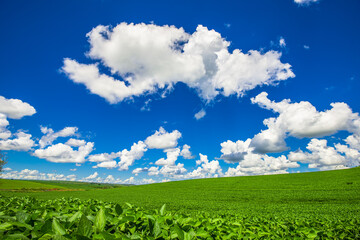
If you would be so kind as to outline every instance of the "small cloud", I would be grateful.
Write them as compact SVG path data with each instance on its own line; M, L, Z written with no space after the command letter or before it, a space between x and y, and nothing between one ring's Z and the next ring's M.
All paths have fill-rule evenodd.
M294 0L294 2L301 6L307 6L311 4L312 3L318 2L320 0Z
M5 171L11 171L13 169L7 167L7 168L2 169Z
M69 170L71 171L77 171L77 169L75 168L71 169Z
M279 44L279 46L283 48L286 47L286 43L284 38L282 37L280 37Z
M311 48L307 45L302 46L305 48L303 49L309 50Z
M206 115L206 111L203 109L201 109L201 110L194 115L194 116L196 119L197 120L201 119L202 118Z
M231 26L231 24L229 23L224 23L224 25L226 28L230 28Z
M141 108L140 110L143 111L150 111L151 110L149 105L152 100L153 99L149 99L147 100L146 100L144 104Z

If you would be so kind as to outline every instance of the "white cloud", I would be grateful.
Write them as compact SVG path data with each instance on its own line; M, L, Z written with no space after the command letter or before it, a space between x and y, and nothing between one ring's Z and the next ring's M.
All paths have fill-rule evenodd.
M96 178L97 176L98 178L98 172L95 172L84 179L89 180L91 180Z
M73 147L78 147L83 146L87 143L85 142L87 141L78 139L70 138L65 144Z
M165 149L172 148L176 147L178 143L178 139L181 138L181 133L177 130L175 130L170 133L169 133L162 127L160 127L160 129L146 139L145 142L149 149Z
M250 148L250 145L251 139L247 139L245 142L240 140L236 141L238 142L233 142L229 140L220 144L222 148L221 147L222 156L221 154L221 159L222 159L229 163L239 162L243 160L244 160L245 155L252 152L254 148Z
M237 167L233 168L229 167L227 173L226 171L225 176L237 176L258 175L281 174L289 173L287 171L288 168L295 168L299 167L299 163L289 161L285 156L273 157L267 155L259 154L248 154L244 156L244 160L240 161Z
M360 135L354 134L349 136L345 139L345 142L352 148L357 149L355 150L360 150Z
M184 178L184 174L188 171L184 168L184 164L179 163L176 165L166 165L162 167L159 171L160 174L166 177L177 178ZM155 174L155 171L154 172Z
M27 151L31 149L35 144L35 142L30 138L32 137L31 135L20 131L14 134L15 138L12 139L0 140L0 150L8 150L23 151Z
M129 151L125 149L120 152L119 151L120 159L120 160L118 164L119 168L119 170L123 171L124 170L128 170L129 166L130 166L135 162L133 161L138 160L142 158L144 154L147 150L145 143L142 141L138 141L138 143L134 143Z
M4 168L3 167L3 171L12 171L12 169L8 167Z
M303 49L309 50L310 48L310 46L306 45L302 46L305 48Z
M279 116L275 118L269 118L264 120L264 124L269 128L262 131L253 138L250 146L255 148L255 151L260 153L275 152L280 152L287 149L286 144L284 139L289 135L294 137L301 138L307 137L307 138L327 136L331 135L339 131L344 130L354 133L360 133L360 119L358 113L353 113L349 106L347 104L339 102L330 104L332 109L320 112L310 103L306 101L302 101L298 103L291 103L289 99L286 99L280 102L271 101L267 98L268 94L263 92L251 99L252 103L257 104L261 107L275 112L279 114Z
M206 111L203 109L202 109L194 115L195 119L198 120L202 118L206 115Z
M280 37L279 42L279 46L283 48L286 47L286 43L284 38L282 37Z
M85 159L92 151L95 143L89 142L85 144L87 145L81 146L77 149L79 150L75 150L71 147L62 143L59 143L48 147L44 149L38 149L32 154L35 156L39 158L46 159L47 161L59 163L81 163L85 162Z
M195 157L193 156L192 155L192 154L190 150L190 146L186 144L184 144L180 153L180 157L181 156L185 159L192 159Z
M95 168L105 168L109 169L114 168L117 166L117 162L115 161L105 161L103 162L98 163L96 166L92 167Z
M6 172L0 173L0 177L6 179L16 179L37 180L52 180L71 181L75 181L76 179L76 175L69 175L67 176L63 174L48 173L44 173L40 172L37 170L24 169L20 171L12 171L10 170Z
M306 6L312 3L318 2L320 0L294 0L294 2L302 6Z
M290 152L288 156L289 160L294 162L298 162L305 163L309 164L309 168L319 168L320 170L324 170L339 169L357 166L360 165L360 154L358 150L350 148L348 146L340 144L336 144L332 147L328 146L327 140L323 139L311 139L306 148L307 148L308 152L303 152L302 150L298 150L294 152Z
M45 127L41 127L41 132L44 134L39 141L39 144L41 148L43 148L47 146L52 144L57 138L62 137L67 137L74 136L78 130L78 128L76 127L66 127L63 129L57 132L54 132L54 130L50 128Z
M230 53L228 49L230 42L226 41L218 32L199 25L193 34L186 33L183 28L177 28L173 26L159 26L152 24L132 24L122 23L111 29L106 26L99 25L87 34L90 45L89 57L95 60L99 60L104 66L110 69L112 74L120 76L121 80L115 77L104 74L99 71L98 63L92 64L81 64L74 60L64 58L64 65L62 69L73 82L83 84L94 94L101 96L111 103L116 103L132 97L155 92L159 90L169 90L178 82L182 82L197 90L198 94L206 102L213 100L219 94L226 96L235 94L241 96L247 91L262 85L271 85L294 76L290 64L280 62L281 53L274 51L264 53L254 50L244 53L237 49Z
M175 163L180 154L180 149L178 148L175 148L171 149L167 149L163 151L166 152L167 157L166 159L162 158L156 161L155 164L160 166L171 165L175 165Z
M196 161L197 165L201 165L198 168L191 172L186 175L186 178L202 178L219 177L223 176L222 169L219 163L217 160L209 161L207 156L200 153L199 155L201 159Z
M77 171L77 169L75 168L71 169L69 170L71 171Z
M33 107L29 104L18 99L7 99L2 96L0 96L0 113L5 114L8 118L13 119L19 119L25 116L30 116L36 113L36 111L34 107Z
M0 113L0 139L7 139L11 137L11 133L7 128L7 127L9 124L9 123L5 114Z
M132 173L133 174L136 176L138 176L139 173L144 172L148 172L149 169L147 168L137 168L133 170Z
M97 154L91 155L89 156L88 159L90 162L102 162L111 161L121 156L120 155L119 153L109 153L111 154L105 153L99 153L101 154Z

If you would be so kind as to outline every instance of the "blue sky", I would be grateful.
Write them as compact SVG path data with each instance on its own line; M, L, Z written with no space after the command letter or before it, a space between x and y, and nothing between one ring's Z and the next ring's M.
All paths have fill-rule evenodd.
M0 150L5 151L9 159L2 177L9 178L78 180L137 184L194 178L286 173L335 169L358 166L360 161L359 75L360 35L358 29L360 4L357 0L343 1L322 0L226 1L183 1L176 4L165 1L90 1L2 1L0 5L0 27L3 33L0 39Z

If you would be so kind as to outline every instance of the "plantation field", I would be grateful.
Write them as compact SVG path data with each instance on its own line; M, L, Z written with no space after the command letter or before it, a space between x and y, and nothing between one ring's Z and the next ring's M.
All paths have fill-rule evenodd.
M271 214L275 216L302 215L314 214L325 216L345 216L360 217L360 168L352 168L352 169L318 172L263 176L238 177L211 179L200 179L136 186L129 186L117 188L82 191L60 192L55 191L49 192L0 192L3 196L31 196L41 199L55 199L61 197L74 197L85 200L92 199L121 203L127 202L146 209L156 209L166 204L168 209L187 213L199 211L205 211L211 213L224 213L253 215L257 216Z
M0 193L0 239L148 239L179 239L183 240L194 239L360 239L360 167L346 170L280 175L191 180L136 186L125 186L68 182L0 180L1 184L10 183L8 189L23 189L26 184L36 186L48 185L52 188L67 187L73 191L24 191L16 192L3 189Z
M99 189L105 189L118 188L124 185L113 184L91 183L78 182L64 181L54 181L32 180L18 180L0 179L0 191L24 192L58 191L79 191Z
M57 188L58 189L65 189L64 187L60 186L56 186L49 184L48 184L44 181L35 182L35 181L12 180L5 179L0 179L0 190L6 190L4 191L15 190L45 190Z

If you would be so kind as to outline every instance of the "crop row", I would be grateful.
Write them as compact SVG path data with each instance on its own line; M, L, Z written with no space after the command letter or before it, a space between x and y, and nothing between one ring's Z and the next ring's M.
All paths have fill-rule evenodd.
M360 222L358 218L330 219L319 218L311 215L307 217L277 218L270 215L266 217L208 214L201 212L194 214L183 214L166 211L165 206L155 210L144 210L127 203L122 206L118 204L104 202L96 200L88 200L84 201L74 198L50 200L39 200L27 197L0 197L0 239L78 239L82 240L91 239L182 239L320 239L360 239Z

